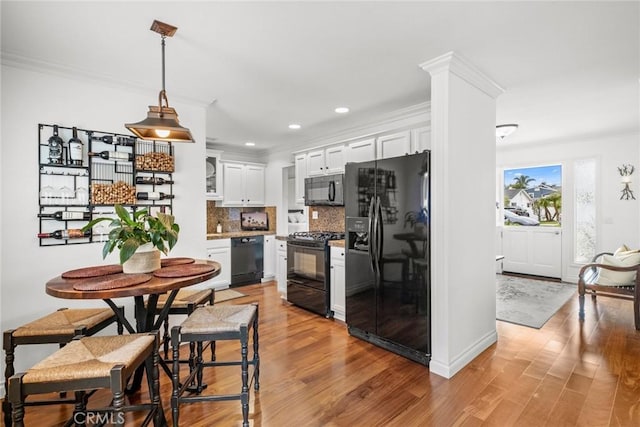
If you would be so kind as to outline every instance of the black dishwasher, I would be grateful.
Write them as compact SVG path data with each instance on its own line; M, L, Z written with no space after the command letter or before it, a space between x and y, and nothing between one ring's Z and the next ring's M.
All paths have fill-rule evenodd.
M264 236L254 236L248 237L231 238L231 286L259 282L263 277L264 255Z

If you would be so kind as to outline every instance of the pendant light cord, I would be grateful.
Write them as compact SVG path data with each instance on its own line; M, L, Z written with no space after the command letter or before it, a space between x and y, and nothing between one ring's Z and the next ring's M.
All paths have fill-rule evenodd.
M162 91L165 92L165 41L166 37L163 33L162 35L162 39L161 43L162 47Z

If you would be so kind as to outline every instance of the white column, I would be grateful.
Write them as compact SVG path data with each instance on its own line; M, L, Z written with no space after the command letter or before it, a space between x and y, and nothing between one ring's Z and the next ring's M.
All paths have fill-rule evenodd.
M431 77L431 143L432 157L431 240L432 354L429 370L448 379L496 341L495 262L495 99L503 90L468 62L452 51L420 65Z

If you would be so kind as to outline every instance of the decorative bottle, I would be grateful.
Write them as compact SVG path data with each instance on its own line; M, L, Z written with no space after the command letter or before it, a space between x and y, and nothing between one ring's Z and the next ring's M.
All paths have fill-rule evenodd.
M60 221L71 220L91 220L91 212L73 211L58 211L53 213L42 213L38 214L38 217L43 218L50 218L55 219Z
M140 200L158 200L173 199L175 196L171 194L166 194L162 192L138 192L136 197Z
M73 126L72 130L73 134L72 138L68 141L69 155L71 160L71 164L79 166L82 165L83 153L83 145L82 141L78 138L77 133L77 128Z
M112 151L103 151L99 152L89 152L88 155L90 157L94 157L96 156L106 160L125 161L133 161L133 154L124 152Z
M161 177L149 177L137 176L135 182L137 184L159 185L169 184L173 184L174 182L175 181L165 179Z
M56 164L60 165L63 164L62 149L63 151L63 140L59 137L58 132L58 126L54 124L53 129L53 135L49 138L48 143L48 147L49 151L48 156L50 164Z
M45 238L51 238L65 240L77 238L85 238L91 236L91 231L90 229L84 232L80 229L65 229L63 230L57 230L53 232L49 233L38 233L37 237L42 239Z

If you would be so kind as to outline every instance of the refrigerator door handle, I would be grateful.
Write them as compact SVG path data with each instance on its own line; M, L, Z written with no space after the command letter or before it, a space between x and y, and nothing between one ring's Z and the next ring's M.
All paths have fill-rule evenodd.
M376 198L372 197L370 202L369 211L369 226L368 231L369 245L368 249L370 260L371 266L375 275L377 276L377 264L375 248L375 199Z
M376 205L377 203L376 216L376 245L377 257L376 255L378 267L382 259L383 243L383 230L382 215L382 211L381 200L379 196L377 196Z

